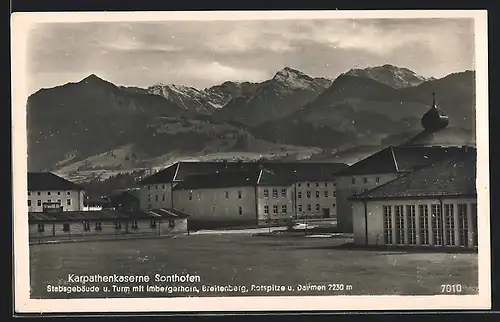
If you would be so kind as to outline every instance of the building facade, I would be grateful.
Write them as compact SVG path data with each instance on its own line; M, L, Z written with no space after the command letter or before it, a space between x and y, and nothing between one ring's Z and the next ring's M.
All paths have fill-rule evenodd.
M245 162L179 162L141 181L142 186L140 196L141 209L148 209L161 204L190 213L190 225L208 227L210 221L218 226L257 225L264 225L286 219L304 216L315 217L336 217L335 173L348 165L337 163L300 163L272 162L267 163ZM306 199L309 192L310 203L301 203L301 212L297 210L297 196Z
M84 192L83 188L50 172L28 172L28 194L27 203L29 212L43 212L45 207L53 207L59 205L63 211L84 211Z
M439 161L408 174L397 178L379 187L352 198L353 206L354 240L356 244L396 246L428 246L473 248L477 246L477 196L475 184L476 164L475 150L469 150L468 155L459 157L455 156Z
M48 212L44 213L36 212L29 213L29 234L30 240L41 240L53 238L62 239L68 239L85 237L128 236L139 235L143 236L152 235L166 235L187 232L188 216L181 212L170 209L155 209L150 211L124 212L113 210L86 212L79 212L69 211L57 213L55 212Z

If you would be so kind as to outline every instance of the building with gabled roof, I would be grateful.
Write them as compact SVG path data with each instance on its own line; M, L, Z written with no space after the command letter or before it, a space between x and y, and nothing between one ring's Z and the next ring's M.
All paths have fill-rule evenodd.
M230 226L247 225L269 222L272 218L276 219L298 215L296 204L297 198L297 187L311 187L308 196L314 200L304 207L303 213L309 208L310 213L334 215L334 211L329 208L335 205L334 182L336 173L348 166L341 163L279 162L191 162L179 162L138 182L144 186L141 190L141 208L167 207L179 209L190 214L190 225L195 226L199 221L204 226L208 225L207 221L216 222L217 226L232 225ZM318 192L320 184L330 190ZM328 212L324 209L323 204L328 205Z
M345 230L353 229L356 244L403 246L457 246L470 248L477 246L477 199L475 183L477 151L474 144L463 144L463 137L458 137L455 143L447 127L449 122L448 117L439 110L433 96L433 104L430 109L422 118L423 131L403 144L386 148L349 167L340 173L338 191L342 223ZM437 142L447 142L441 145Z
M145 211L138 210L132 211L107 209L98 211L28 212L29 226L29 237L31 241L58 240L68 240L85 238L89 239L106 238L117 238L135 236L146 236L151 235L156 236L167 235L187 232L187 225L188 215L174 209L153 209Z
M455 155L436 162L394 179L371 190L351 198L353 202L353 216L355 243L369 245L437 246L473 248L477 246L477 201L476 178L476 153L475 149L468 149L465 155Z
M45 208L55 208L60 209L63 211L81 211L84 207L84 189L80 186L53 173L49 172L28 172L27 176L28 194L28 198L27 203L29 212L43 212Z

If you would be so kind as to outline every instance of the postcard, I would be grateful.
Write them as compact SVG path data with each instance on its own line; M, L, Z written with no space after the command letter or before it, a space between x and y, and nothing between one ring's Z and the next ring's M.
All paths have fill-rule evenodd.
M487 11L336 11L106 12L13 13L12 18L12 110L15 310L19 313L327 311L386 310L487 309L491 307L488 124Z

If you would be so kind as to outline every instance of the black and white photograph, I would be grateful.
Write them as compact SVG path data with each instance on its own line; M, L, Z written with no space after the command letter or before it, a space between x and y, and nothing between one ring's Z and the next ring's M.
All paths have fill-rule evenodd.
M486 11L395 11L310 11L22 13L12 15L13 104L12 108L14 243L16 309L20 312L166 311L192 311L458 309L490 308L490 239Z

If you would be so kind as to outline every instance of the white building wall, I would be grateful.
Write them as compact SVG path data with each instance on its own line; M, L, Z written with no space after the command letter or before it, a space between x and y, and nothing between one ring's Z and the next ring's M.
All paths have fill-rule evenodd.
M397 178L401 174L395 173L390 173L388 174L374 174L366 175L346 176L342 176L337 179L337 209L338 225L346 232L353 232L353 215L352 202L347 198L351 198L353 195L362 193L373 189Z
M142 186L139 190L140 209L144 210L148 209L167 208L173 208L172 203L172 183L162 183L160 184L155 184Z
M269 218L277 219L282 218L288 218L294 215L294 186L257 186L257 199L253 203L257 202L258 222L260 223L265 221ZM275 194L273 196L273 190Z
M298 217L306 215L317 217L324 217L326 211L328 213L330 218L337 218L337 193L336 182L329 181L327 182L299 182L295 184L296 194L296 210Z
M365 204L361 201L357 201L353 202L353 221L354 243L359 244L380 245L385 245L384 232L384 221L383 212L384 206L391 206L392 236L393 244L396 244L396 238L398 233L395 206L403 206L404 219L403 223L404 229L404 241L400 244L410 246L412 245L419 246L423 244L422 229L420 219L419 205L428 206L428 222L427 226L428 232L428 243L430 246L436 244L436 237L433 233L435 223L433 219L433 215L431 205L435 205L441 208L442 222L442 228L440 231L443 246L460 246L460 233L461 235L458 204L463 205L467 208L466 212L468 228L466 239L468 247L472 247L477 246L477 220L474 214L474 205L477 199L464 198L460 199L456 198L449 198L440 200L434 199L425 199L419 200L411 199L391 200L367 201L366 206L366 220L365 217ZM415 239L414 243L410 242L410 225L407 206L412 205L415 207ZM444 211L445 205L452 205L453 226L446 227L446 219L444 215ZM366 240L366 227L368 227L368 237ZM448 245L451 240L454 245Z
M201 220L212 221L242 221L255 223L257 217L256 213L255 196L255 187L228 187L226 188L203 189L181 190L174 190L174 197L173 204L174 208L186 213L190 215L189 221Z
M28 191L28 212L43 212L43 203L47 203L50 202L55 203L59 202L62 206L64 211L83 211L84 207L84 192L75 190L52 190L48 191Z

